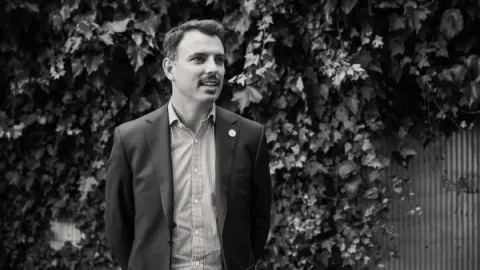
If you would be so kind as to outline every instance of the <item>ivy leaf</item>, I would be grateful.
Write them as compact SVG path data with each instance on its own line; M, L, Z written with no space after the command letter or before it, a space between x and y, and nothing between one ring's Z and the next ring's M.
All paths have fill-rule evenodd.
M472 81L469 88L470 90L470 99L469 106L470 106L479 100L480 94L480 81Z
M422 26L422 21L424 21L427 17L430 12L430 11L424 8L422 9L417 9L412 11L411 16L411 20L412 26L415 30L417 34L418 34Z
M406 28L406 18L404 17L398 17L396 13L394 13L394 17L393 15L390 21L390 30L394 30L392 31L404 29Z
M358 111L359 101L356 95L352 95L354 96L349 97L347 103L347 105L351 112L355 115L356 115Z
M405 48L404 43L396 39L392 39L389 44L390 48L391 54L392 57L397 55L401 55L404 54Z
M464 62L465 66L469 69L473 69L474 70L474 74L473 74L476 78L479 74L478 71L477 66L479 62L477 61L479 60L478 56L471 54Z
M372 163L375 160L376 156L372 153L370 153L365 156L363 156L362 161L362 165L367 166Z
M240 112L243 113L244 109L252 103L258 103L263 98L260 92L255 88L251 86L247 86L244 90L238 91L233 94L232 101L237 102L238 102L239 106Z
M360 185L362 182L362 181L361 177L358 176L353 179L347 182L344 187L346 191L347 192L352 196L358 196L358 192Z
M369 175L369 180L373 182L375 180L380 178L380 173L376 170L372 171Z
M320 87L319 91L320 91L321 96L326 100L328 100L329 92L329 87L327 85L323 84L321 84Z
M105 22L101 27L101 29L106 31L109 32L118 33L122 33L126 31L128 23L131 21L131 18L126 18L122 20L120 20L109 22Z
M275 132L273 132L269 129L267 129L266 133L266 137L267 143L274 141L276 141L278 136L279 135Z
M463 17L460 10L456 8L452 8L454 9L449 9L444 12L441 19L440 27L440 31L444 36L447 40L449 40L457 35L458 35L458 33L462 31L464 27L464 22Z
M103 54L101 55L93 55L95 56L89 55L87 58L86 68L89 75L90 74L98 70L99 66L103 63L104 59ZM73 69L73 64L72 67Z
M136 111L142 113L148 110L152 107L152 103L148 101L145 97L141 97L138 102L138 103L136 107Z
M342 11L346 14L349 14L355 5L356 5L357 1L358 0L342 0L341 3L341 7Z
M34 4L27 2L23 3L25 4L20 4L27 8L30 12L39 13L39 6L38 4Z
M75 36L68 38L66 42L65 43L65 51L68 53L72 53L76 52L79 48L82 42L82 38Z
M354 131L354 123L350 120L348 116L348 112L345 106L341 106L339 107L338 107L335 113L335 119L342 123L345 128L351 131Z
M244 69L253 65L255 66L259 64L260 59L259 55L254 54L250 52L249 51L246 55L245 53L245 60Z
M256 0L246 0L244 1L243 2L243 6L245 9L248 15L249 14L254 10L255 10L256 6Z
M357 168L357 166L354 161L349 160L344 162L338 167L338 171L337 172L339 176L343 179L345 179L355 172Z
M406 148L407 147L405 147L401 149L400 154L403 158L408 158L406 157L417 155L417 152L415 150Z
M347 155L351 150L352 148L352 144L351 144L347 142L346 144L345 142L344 150Z
M18 186L19 183L21 178L19 173L17 172L12 171L8 171L5 175L6 179L10 185L17 186Z
M31 200L28 200L26 204L22 207L22 211L21 209L22 214L25 214L31 207L34 204L34 200L30 199Z
M335 240L332 236L331 238L321 241L321 245L323 249L324 247L330 254L332 251L332 247L335 246Z
M136 29L143 31L144 33L153 37L155 37L158 26L160 23L160 16L156 15L151 15L147 20L136 22L134 23L133 28Z
M288 105L285 97L284 96L280 96L279 98L274 101L274 105L278 108L281 109L285 109L287 106Z
M108 32L106 33L98 36L98 37L104 44L109 45L109 46L114 44L113 41L112 36L110 32Z
M63 21L65 21L69 18L70 18L72 12L78 9L80 1L75 1L75 2L68 4L62 5L62 7L60 11L60 15Z
M368 217L372 215L374 212L375 208L375 204L373 204L365 210L365 212L364 217Z
M323 250L318 256L319 258L319 262L321 262L326 269L329 265L328 261L332 256L327 250ZM329 246L329 250L331 250L332 246Z
M303 81L301 76L299 76L296 82L296 86L295 84L297 90L301 92L303 91L304 87Z
M364 139L362 145L362 147L361 147L363 151L367 152L369 150L373 149L373 146L370 140L368 139Z
M335 130L333 133L333 138L334 136L333 140L335 144L336 143L342 139L342 133L338 132L340 131Z
M377 188L375 187L373 187L369 189L365 192L364 197L368 199L377 199L379 197L379 193Z
M134 71L137 72L144 64L144 59L147 55L152 53L146 48L133 45L129 45L128 49L127 50L127 54L131 64L134 68Z
M393 183L392 187L395 193L396 192L397 194L401 194L403 190L403 180L397 176L396 176L391 179Z
M72 70L74 78L81 74L83 71L84 67L80 59L76 59L72 61Z
M270 163L270 173L271 175L275 174L276 170L279 170L285 167L285 166L282 159L275 160L271 159L273 160Z
M456 65L450 69L452 77L454 83L458 85L462 85L465 79L465 75L466 75L468 71L465 66L458 64Z
M322 164L316 161L312 161L314 162L307 162L304 167L304 171L311 177L318 173L322 173L327 174L329 173L328 169Z
M93 30L94 30L92 26L89 22L85 21L81 21L77 26L77 32L81 34L88 40L90 40L93 35Z
M243 37L250 27L251 23L251 21L248 16L246 16L240 12L234 12L223 17L223 24L225 24L228 29L232 29L239 37ZM255 0L251 0L250 2L255 2Z
M62 57L58 57L50 67L50 74L54 79L58 79L64 75L65 75L64 63L64 59Z
M346 72L344 70L340 70L342 71L336 73L333 79L333 85L337 86L338 87L340 86L344 79L346 75Z
M83 201L86 199L88 193L92 190L94 186L98 184L97 180L93 177L87 177L80 181L80 184L78 189L80 192L81 196L80 200Z
M332 19L331 14L335 9L337 4L337 0L326 0L325 3L323 10L324 10L325 14L325 18L328 23L328 24L332 24Z
M164 15L168 15L168 9L170 5L170 1L164 0L156 0L152 7L158 9L159 11L158 15L161 17Z
M141 45L143 41L143 37L142 33L133 33L132 36L132 38L137 46L140 46Z

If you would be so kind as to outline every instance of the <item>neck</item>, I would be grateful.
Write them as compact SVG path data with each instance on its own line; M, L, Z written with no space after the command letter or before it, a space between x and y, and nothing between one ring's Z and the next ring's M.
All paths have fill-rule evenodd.
M173 93L171 97L171 101L176 114L182 123L189 128L195 132L200 124L200 122L206 118L212 108L213 103L208 103L204 104L196 102L183 98L179 95Z

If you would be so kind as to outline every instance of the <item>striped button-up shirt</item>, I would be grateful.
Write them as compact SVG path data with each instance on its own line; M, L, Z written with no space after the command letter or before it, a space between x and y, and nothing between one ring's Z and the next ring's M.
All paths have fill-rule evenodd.
M168 107L171 138L171 151L173 174L174 206L173 211L175 226L172 233L173 242L172 255L172 270L188 270L193 269L216 270L223 269L221 245L216 221L215 186L215 141L214 137L215 107L214 104L207 118L202 121L196 132L185 126L179 119L170 101Z

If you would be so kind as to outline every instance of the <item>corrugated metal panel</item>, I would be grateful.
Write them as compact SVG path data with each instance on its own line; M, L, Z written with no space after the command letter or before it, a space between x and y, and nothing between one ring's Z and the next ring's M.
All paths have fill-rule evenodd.
M480 233L479 220L480 204L478 188L480 184L480 134L479 129L461 131L447 140L442 140L423 149L419 146L414 147L419 155L409 163L408 170L395 166L391 166L386 174L390 175L397 174L403 176L409 176L411 180L411 188L414 194L405 201L396 200L392 204L392 213L390 222L399 234L398 238L390 242L389 245L398 247L399 259L393 259L387 264L385 269L400 270L406 269L411 270L480 270ZM421 207L421 214L410 215L406 213L417 207Z

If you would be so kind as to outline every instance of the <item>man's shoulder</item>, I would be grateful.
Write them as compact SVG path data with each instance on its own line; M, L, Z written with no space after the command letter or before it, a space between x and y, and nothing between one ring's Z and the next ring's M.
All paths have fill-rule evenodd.
M127 134L134 133L139 131L143 131L147 126L148 128L149 123L154 121L164 113L166 109L166 105L163 106L153 111L135 119L125 122L121 124L117 127L123 135L123 134Z
M263 126L261 123L255 121L242 116L232 111L226 109L219 106L217 106L217 110L224 114L229 116L235 118L241 128L244 128L254 130L261 130Z

